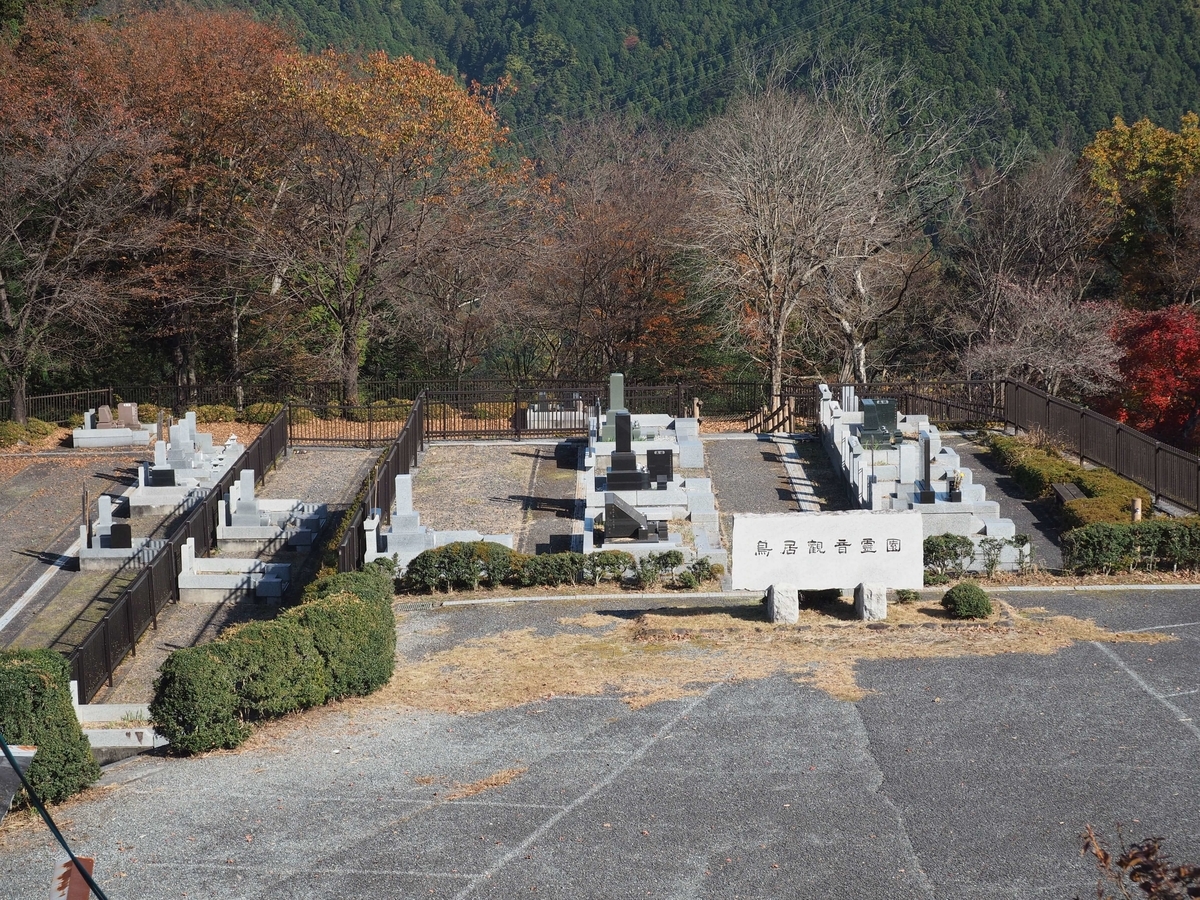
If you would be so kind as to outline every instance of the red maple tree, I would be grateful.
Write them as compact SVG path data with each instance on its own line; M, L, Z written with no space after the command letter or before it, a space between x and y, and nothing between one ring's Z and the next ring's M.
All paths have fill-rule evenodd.
M1120 367L1126 389L1111 407L1114 418L1169 442L1190 447L1200 445L1200 320L1194 310L1181 304L1147 312L1130 311L1118 321L1113 336L1125 352Z

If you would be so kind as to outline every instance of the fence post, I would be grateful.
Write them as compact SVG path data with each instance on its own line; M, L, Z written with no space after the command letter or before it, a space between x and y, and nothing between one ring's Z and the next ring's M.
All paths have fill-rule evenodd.
M1079 449L1079 458L1081 467L1084 461L1084 423L1086 420L1086 409L1080 406L1079 433L1079 437L1078 441Z
M134 615L133 592L127 588L125 593L126 595L126 618L129 631L131 647L130 654L136 657L136 647L137 639Z

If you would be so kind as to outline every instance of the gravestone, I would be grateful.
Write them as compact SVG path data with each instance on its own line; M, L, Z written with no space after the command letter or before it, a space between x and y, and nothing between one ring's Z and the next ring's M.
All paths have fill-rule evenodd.
M884 445L889 444L897 428L896 401L890 397L882 399L862 399L861 404L864 418L859 437L861 444L865 447Z
M669 449L649 449L647 453L647 468L651 485L656 490L666 490L673 478L673 452Z
M131 525L124 523L115 523L111 525L109 533L109 549L132 549L132 540Z
M605 496L605 542L615 539L627 539L656 542L667 540L667 520L651 520L614 493L608 492Z
M148 486L153 487L172 487L176 486L175 470L169 467L161 468L157 466L150 468Z
M922 431L920 435L919 444L921 456L922 474L921 489L917 492L917 503L922 504L934 504L936 495L932 487L930 438L926 432Z
M101 405L97 411L97 422L96 427L100 429L109 429L117 427L112 418L111 408L107 405Z
M619 410L612 414L615 425L616 450L610 456L611 464L606 474L608 490L630 490L635 491L648 489L650 485L650 476L638 468L636 455L632 450L632 426L630 414L624 410Z

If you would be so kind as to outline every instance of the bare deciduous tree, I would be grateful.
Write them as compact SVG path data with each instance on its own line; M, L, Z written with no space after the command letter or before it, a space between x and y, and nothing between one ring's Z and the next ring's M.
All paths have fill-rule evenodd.
M789 349L789 334L806 327L837 336L842 374L866 380L867 346L879 336L879 324L907 299L912 276L929 253L921 227L954 193L957 159L971 130L961 121L943 123L930 116L931 98L900 100L904 76L891 75L881 63L857 60L818 79L812 93L803 96L770 79L766 87L735 102L728 113L703 131L698 142L697 235L710 260L710 281L728 300L731 324L747 339L751 350L767 367L773 395L779 396Z

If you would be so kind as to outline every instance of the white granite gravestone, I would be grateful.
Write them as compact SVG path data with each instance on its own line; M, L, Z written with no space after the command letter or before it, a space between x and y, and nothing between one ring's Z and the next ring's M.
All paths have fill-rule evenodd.
M920 511L878 511L858 510L841 512L764 514L739 514L734 516L732 547L732 586L734 590L764 590L774 583L789 583L801 590L850 589L863 582L882 584L890 588L923 588L923 537Z

